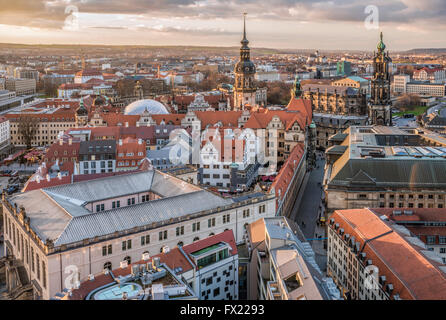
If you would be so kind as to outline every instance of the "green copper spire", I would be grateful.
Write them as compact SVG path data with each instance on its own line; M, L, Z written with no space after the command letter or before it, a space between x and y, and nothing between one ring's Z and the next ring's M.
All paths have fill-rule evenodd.
M299 80L297 75L296 74L292 92L292 96L296 98L297 98L301 97L302 93L301 89L301 85L300 80Z
M386 47L383 41L383 34L381 31L380 36L380 42L379 42L377 47L378 49L378 51L382 52L384 51Z

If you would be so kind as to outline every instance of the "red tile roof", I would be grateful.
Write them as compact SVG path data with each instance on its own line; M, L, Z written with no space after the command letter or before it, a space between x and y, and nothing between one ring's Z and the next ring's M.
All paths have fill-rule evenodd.
M269 191L274 189L276 196L276 201L278 205L279 200L282 200L285 195L296 169L297 169L302 158L305 150L304 143L298 143L293 149L290 154L288 158L282 167L280 171L271 185ZM280 190L280 195L278 194Z
M351 209L349 210L338 210L333 213L332 218L343 228L345 233L355 237L356 241L360 241L360 246L366 254L366 258L372 260L372 264L378 267L380 275L386 275L386 283L390 283L394 286L393 294L399 294L400 298L408 300L416 299L425 300L442 300L446 299L446 274L438 268L443 265L428 259L422 252L420 248L410 244L404 237L391 227L393 222L386 222L381 219L378 214L373 213L370 209ZM375 239L370 241L365 244L365 240Z

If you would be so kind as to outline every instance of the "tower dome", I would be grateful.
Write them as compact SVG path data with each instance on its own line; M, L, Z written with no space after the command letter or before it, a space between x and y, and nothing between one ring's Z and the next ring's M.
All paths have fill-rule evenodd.
M383 41L383 34L381 31L380 36L380 41L377 46L377 48L379 51L383 51L387 48L386 47Z

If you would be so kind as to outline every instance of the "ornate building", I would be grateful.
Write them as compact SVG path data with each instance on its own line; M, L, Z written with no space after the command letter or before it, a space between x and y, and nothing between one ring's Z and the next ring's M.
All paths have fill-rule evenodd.
M80 107L76 110L75 120L76 118L76 127L84 127L87 125L88 121L88 112L84 105L83 99L80 99L80 104L79 102Z
M244 34L243 39L241 42L242 46L240 50L240 61L236 64L234 72L235 74L234 101L234 110L243 110L245 105L256 106L256 96L257 88L254 83L254 77L256 72L256 68L254 64L250 59L250 49L248 46L249 42L246 36L246 14L244 14Z
M324 149L330 146L330 137L338 133L342 132L351 125L367 125L367 107L365 91L356 88L346 87L338 87L330 85L314 84L305 84L300 90L300 84L295 84L296 89L292 89L298 94L301 90L303 99L312 101L313 115L313 120L316 126L316 148L320 149Z
M369 124L392 126L392 116L391 105L392 107L390 92L390 80L389 65L392 61L388 52L386 54L385 51L386 47L383 41L383 35L381 31L381 39L377 47L378 51L375 55L373 63L374 69L374 73L371 84L371 99L369 103Z

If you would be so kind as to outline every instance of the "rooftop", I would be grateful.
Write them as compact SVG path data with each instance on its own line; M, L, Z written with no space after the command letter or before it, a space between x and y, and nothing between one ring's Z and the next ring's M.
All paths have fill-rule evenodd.
M379 210L373 209L352 209L348 210L336 210L332 216L331 224L338 223L345 233L355 237L360 243L361 251L366 253L367 259L371 259L373 264L379 268L380 275L386 275L386 283L391 283L394 289L392 294L397 294L403 299L423 299L431 300L446 299L446 270L445 265L441 263L432 251L428 251L421 241L415 241L411 235L400 228L392 221L382 218Z

